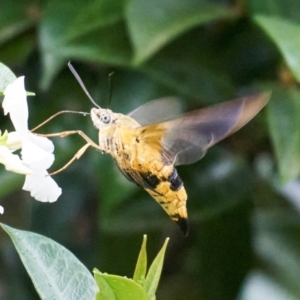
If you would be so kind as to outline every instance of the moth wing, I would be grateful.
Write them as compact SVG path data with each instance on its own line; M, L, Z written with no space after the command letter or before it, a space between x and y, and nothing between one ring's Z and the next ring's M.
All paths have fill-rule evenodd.
M140 125L145 126L143 125L159 122L165 121L176 117L181 114L181 107L180 102L177 98L173 97L167 97L165 98L161 98L147 102L128 114L127 115L137 121Z
M161 150L163 159L166 164L172 164L177 165L190 164L196 162L204 156L208 148L235 132L248 122L265 106L269 99L269 94L265 93L254 96L246 97L226 102L213 106L188 113L181 116L180 118L160 123L152 124L139 128L141 140Z

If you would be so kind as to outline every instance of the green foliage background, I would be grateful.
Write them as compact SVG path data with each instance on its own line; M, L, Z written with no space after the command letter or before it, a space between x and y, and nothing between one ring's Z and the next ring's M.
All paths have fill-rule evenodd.
M110 158L91 150L64 172L56 176L56 180L63 189L63 194L55 204L38 203L22 190L23 176L1 171L0 191L1 203L6 209L0 221L15 227L34 231L49 237L66 246L91 270L96 267L103 272L132 276L142 234L147 233L149 240L149 255L154 255L166 237L170 237L163 274L156 299L252 300L265 299L270 287L279 299L299 299L300 249L299 239L300 229L300 95L298 85L300 78L300 5L298 0L243 0L238 1L180 0L74 0L58 1L9 0L0 8L0 61L10 67L18 76L25 75L27 90L35 92L37 96L28 98L30 110L30 124L32 128L60 109L89 111L92 106L65 64L71 60L94 98L103 106L107 106L108 93L107 74L115 70L113 100L109 108L125 113L154 98L172 95L179 96L186 111L260 91L272 90L271 100L266 109L238 133L211 149L202 161L190 166L179 167L179 171L189 196L190 235L186 239L148 194L125 180L115 167ZM1 232L0 239L0 299L37 299L37 295L9 239ZM96 141L97 134L88 117L73 115L62 115L39 131L50 133L79 128ZM55 170L68 161L84 142L76 136L63 139L54 139L56 157ZM0 117L1 130L13 128L8 118Z

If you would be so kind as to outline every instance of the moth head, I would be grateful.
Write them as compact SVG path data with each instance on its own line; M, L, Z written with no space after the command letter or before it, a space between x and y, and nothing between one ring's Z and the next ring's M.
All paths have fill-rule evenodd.
M92 108L91 111L91 118L95 127L98 129L102 129L109 125L113 123L115 119L114 114L111 110L107 109L97 108Z

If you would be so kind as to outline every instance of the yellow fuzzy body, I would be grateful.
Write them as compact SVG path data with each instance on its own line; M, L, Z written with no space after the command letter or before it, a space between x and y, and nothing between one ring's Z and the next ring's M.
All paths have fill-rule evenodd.
M145 143L140 137L137 128L141 126L134 120L129 117L116 113L117 117L114 123L99 131L99 144L101 148L105 153L109 153L114 159L121 172L131 181L135 182L146 190L162 207L171 218L173 220L180 223L181 228L187 226L187 211L186 207L187 195L182 182L176 170L172 164L164 165L162 151L159 141L151 144Z

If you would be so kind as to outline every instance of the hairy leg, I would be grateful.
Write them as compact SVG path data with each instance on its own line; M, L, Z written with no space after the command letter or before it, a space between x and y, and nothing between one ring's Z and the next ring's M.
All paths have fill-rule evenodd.
M92 141L86 134L79 130L73 130L71 131L66 131L58 133L45 134L41 134L33 133L39 136L48 137L59 137L63 138L71 135L76 134L80 135L87 143L83 147L79 149L70 161L61 168L49 174L49 176L55 175L61 172L67 168L76 160L80 159L80 158L90 146L100 151L102 151L102 150L99 145Z
M79 130L74 130L70 131L65 131L58 133L45 134L41 134L33 133L39 136L48 137L59 137L63 138L74 134L79 134L90 146L99 150L102 151L102 149L100 149L99 145L92 141L86 134Z
M81 148L80 148L70 161L61 168L55 171L50 173L49 176L52 176L57 174L63 171L69 167L74 161L80 159L80 158L91 145L87 143Z

